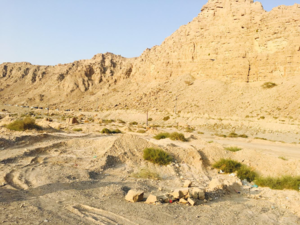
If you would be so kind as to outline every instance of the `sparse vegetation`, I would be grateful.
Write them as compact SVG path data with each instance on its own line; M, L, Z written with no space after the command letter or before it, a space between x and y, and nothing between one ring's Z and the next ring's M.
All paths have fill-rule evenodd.
M272 82L266 82L261 86L265 89L269 89L274 87L278 85L277 84Z
M130 122L129 125L138 125L138 122L134 121L132 122Z
M186 132L190 132L190 133L195 131L195 129L191 127L187 127L185 131Z
M113 134L120 133L122 132L118 129L114 130L110 130L106 128L105 128L103 129L102 129L101 133L104 134Z
M162 119L165 121L166 121L170 119L170 116L167 116Z
M249 182L251 182L255 180L258 176L256 172L245 165L242 165L237 171L237 177L242 180L246 179Z
M148 169L141 169L138 173L134 173L132 176L136 178L150 179L157 180L161 180L161 178L159 174L155 172L153 172Z
M181 141L186 142L187 140L183 134L182 133L174 132L170 134L169 138L172 140L177 140Z
M244 138L248 138L248 136L244 134L242 134L240 135L233 132L231 132L228 136L228 137L233 138L239 138L237 137Z
M162 139L169 138L170 134L168 133L160 133L154 136L154 138L158 140Z
M238 177L242 180L246 179L249 182L251 182L257 178L258 176L256 172L248 167L248 166L242 164L234 160L228 159L221 159L212 166L215 168L220 169L226 173L230 173L237 172L237 177Z
M103 118L102 123L105 123L106 124L115 122L115 120L109 119L104 119Z
M232 152L236 152L242 150L242 149L238 147L233 146L231 147L225 147L224 149Z
M284 160L285 161L289 160L288 159L282 156L281 156L277 158Z
M146 133L146 131L144 130L138 130L137 133Z
M148 118L148 121L152 121L153 119L152 118Z
M200 134L204 134L204 132L197 131L199 132L196 133Z
M117 122L123 124L127 123L126 122L120 119L118 119Z
M34 119L29 117L27 117L21 120L17 120L7 125L6 128L11 129L9 130L20 131L35 129L39 130L42 128L36 124Z
M75 128L72 130L78 132L82 131L82 128Z
M161 149L149 148L145 148L143 152L143 158L146 160L156 164L163 165L167 165L172 162L173 158L166 152Z
M289 176L283 176L281 177L276 178L270 177L258 177L255 181L256 184L263 187L269 187L272 189L282 190L285 189L290 189L299 191L300 183L300 176L295 177Z
M266 138L256 137L253 139L264 140L268 140Z
M222 159L220 160L214 164L213 165L214 168L220 169L226 173L232 173L236 171L241 168L242 164L236 161L229 159Z

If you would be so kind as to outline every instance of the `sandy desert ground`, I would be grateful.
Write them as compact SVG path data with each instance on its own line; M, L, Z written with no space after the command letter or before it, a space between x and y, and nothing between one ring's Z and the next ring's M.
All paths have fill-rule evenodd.
M300 224L300 192L289 190L272 190L268 188L250 188L242 185L238 178L220 173L210 165L221 158L231 158L244 163L264 175L300 175L300 143L295 141L299 136L294 133L276 133L276 137L271 133L245 131L249 138L225 138L220 136L230 130L218 128L212 129L208 122L207 126L194 125L195 130L185 133L187 120L182 116L170 115L171 119L167 121L162 120L163 114L150 112L149 117L153 118L152 128L145 127L145 113L136 111L72 112L49 111L37 110L1 105L0 136L0 197L0 224L170 224ZM206 200L198 202L197 206L189 206L177 203L149 205L143 202L133 203L128 202L123 198L130 189L144 190L145 198L151 194L165 194L181 187L186 180L192 181L192 186L206 189ZM43 127L43 130L18 132L9 130L2 126L29 111L37 118L36 122ZM172 155L175 161L167 166L159 166L143 160L142 152L145 147L159 147ZM169 132L178 130L184 133L189 142L173 141L169 139L157 140L152 137L163 130ZM138 173L142 168L159 174L161 180L136 178L134 174ZM228 187L220 190L210 190L210 183L214 178ZM121 130L122 134L107 135L99 133L104 127ZM67 124L65 118L74 116L78 117L80 124ZM238 146L243 149L238 152L230 152L223 148L227 146ZM104 119L114 119L113 123L103 123ZM226 121L226 124L234 125L237 121ZM139 125L129 125L133 121L137 121ZM53 118L52 122L46 121L45 118ZM265 140L254 138L262 136ZM137 133L142 129L146 133Z

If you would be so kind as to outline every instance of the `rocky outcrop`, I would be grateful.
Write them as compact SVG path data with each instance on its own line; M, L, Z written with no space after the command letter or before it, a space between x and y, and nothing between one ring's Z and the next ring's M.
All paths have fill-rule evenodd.
M137 60L134 67L134 72L150 78L164 79L168 77L189 74L196 78L210 78L230 81L235 80L249 82L269 79L274 77L293 76L299 74L300 70L300 29L299 25L300 19L300 5L298 4L289 7L285 6L280 6L274 9L270 12L266 12L262 7L261 3L250 0L211 0L202 8L201 13L188 24L181 27L173 34L164 41L161 46L156 46L151 49L147 49Z

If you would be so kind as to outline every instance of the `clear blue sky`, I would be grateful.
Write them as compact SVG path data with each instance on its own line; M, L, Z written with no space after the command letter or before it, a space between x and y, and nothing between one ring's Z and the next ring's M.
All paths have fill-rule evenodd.
M0 63L25 61L41 65L54 65L60 63L66 63L81 59L88 59L99 53L111 52L126 57L137 57L146 49L162 43L164 39L170 35L182 25L186 24L196 17L207 0L0 0ZM293 5L296 0L261 0L265 10L269 11L280 4Z

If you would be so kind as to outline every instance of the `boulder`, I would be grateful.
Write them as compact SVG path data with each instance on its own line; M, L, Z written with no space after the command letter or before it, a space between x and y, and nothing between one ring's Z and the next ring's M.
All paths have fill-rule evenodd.
M191 195L194 199L198 199L203 200L205 199L205 190L198 188L193 188L191 191Z
M193 199L192 198L188 198L187 200L190 205L192 206L196 205L196 201Z
M209 184L208 186L208 190L214 191L219 189L223 189L224 185L223 184L219 179L215 178L216 179L212 179Z
M184 198L188 198L189 196L189 188L180 188L182 189L178 189L174 190L172 194L171 195L176 199Z
M138 202L143 201L144 196L144 192L142 191L134 190L130 190L125 197L125 201L126 200L130 202Z
M185 188L191 187L192 183L192 182L188 180L187 179L184 183L183 187L187 187Z
M179 201L179 203L184 204L188 204L188 201L183 198L182 197Z
M169 198L165 196L160 196L152 195L153 194L149 195L145 203L150 204L156 204L158 202L162 203L166 203L169 202Z
M67 118L67 120L66 120L68 124L78 124L79 123L77 119L74 117L72 118Z

